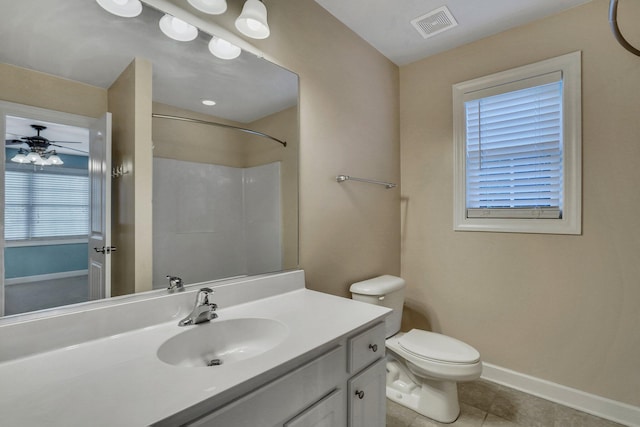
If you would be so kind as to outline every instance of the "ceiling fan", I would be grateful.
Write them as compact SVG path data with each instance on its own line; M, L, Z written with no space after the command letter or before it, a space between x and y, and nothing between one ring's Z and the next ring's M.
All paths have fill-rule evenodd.
M42 125L32 124L31 127L38 133L34 136L24 136L17 139L9 139L5 140L6 146L26 144L29 148L20 147L18 153L10 160L17 163L30 163L38 166L59 165L65 164L57 154L55 149L49 150L50 146L62 148L87 154L85 151L61 145L59 144L65 144L82 143L79 141L53 141L41 136L41 132L48 128Z

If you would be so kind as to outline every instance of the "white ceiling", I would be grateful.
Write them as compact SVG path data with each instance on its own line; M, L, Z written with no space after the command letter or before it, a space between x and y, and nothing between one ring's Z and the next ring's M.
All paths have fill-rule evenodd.
M404 65L424 58L545 17L575 6L586 3L592 0L314 0L397 65ZM412 20L442 6L447 6L459 25L425 40L411 24Z

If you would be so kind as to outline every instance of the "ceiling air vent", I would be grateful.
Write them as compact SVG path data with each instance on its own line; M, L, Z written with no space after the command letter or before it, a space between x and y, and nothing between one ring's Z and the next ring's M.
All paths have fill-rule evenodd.
M445 5L426 14L412 20L411 23L424 38L426 39L457 26L458 24L454 17Z

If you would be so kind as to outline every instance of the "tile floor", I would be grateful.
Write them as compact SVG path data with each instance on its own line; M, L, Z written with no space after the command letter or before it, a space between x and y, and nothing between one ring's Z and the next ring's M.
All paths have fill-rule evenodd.
M528 394L486 381L480 380L475 382L460 383L458 388L461 410L461 416L453 424L444 424L433 421L387 399L387 427L432 427L441 426L464 427L619 427L623 425L587 414Z

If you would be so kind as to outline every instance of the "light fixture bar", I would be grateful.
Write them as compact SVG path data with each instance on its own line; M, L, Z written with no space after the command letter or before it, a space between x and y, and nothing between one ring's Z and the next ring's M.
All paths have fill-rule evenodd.
M181 19L195 26L205 33L217 36L239 47L243 50L251 53L260 58L264 58L265 54L250 43L228 30L212 22L205 20L190 12L180 7L168 0L143 0L144 3L160 11Z

